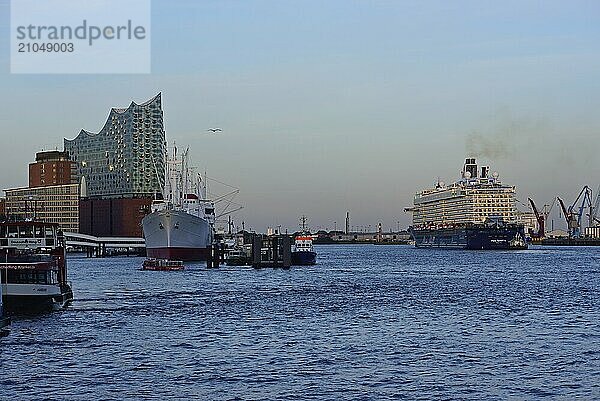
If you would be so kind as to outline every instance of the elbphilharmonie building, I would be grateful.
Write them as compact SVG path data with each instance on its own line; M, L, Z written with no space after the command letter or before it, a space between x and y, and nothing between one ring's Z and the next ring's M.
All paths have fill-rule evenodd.
M112 108L106 122L100 131L96 133L82 129L75 139L64 139L64 150L68 152L70 158L76 165L76 174L80 187L81 198L79 202L79 233L107 237L142 237L140 221L149 210L152 200L162 193L165 177L166 142L164 127L161 92L148 101L138 104L133 102L126 108Z
M141 104L132 103L126 109L112 108L102 129L97 133L81 130L75 139L64 139L64 150L69 152L71 160L77 163L77 174L82 186L82 195L92 199L135 198L153 197L162 192L164 181L166 146L161 95L161 92L153 98Z

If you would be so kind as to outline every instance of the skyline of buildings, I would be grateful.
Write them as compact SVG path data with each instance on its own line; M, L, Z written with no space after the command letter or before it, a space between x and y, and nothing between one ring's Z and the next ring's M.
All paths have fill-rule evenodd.
M161 193L164 185L166 147L161 92L147 101L139 104L132 101L127 108L112 108L102 129L97 134L82 129L74 139L64 139L64 151L43 151L36 153L35 162L28 164L28 186L5 189L6 197L4 205L6 218L10 220L36 219L56 223L65 231L101 236L128 237L142 237L141 220L148 211L152 200Z
M15 220L36 219L47 222L56 223L65 231L72 232L79 232L79 204L80 188L76 174L75 163L70 160L68 152L60 151L42 151L35 154L35 161L28 164L28 186L6 189L5 212L8 219Z

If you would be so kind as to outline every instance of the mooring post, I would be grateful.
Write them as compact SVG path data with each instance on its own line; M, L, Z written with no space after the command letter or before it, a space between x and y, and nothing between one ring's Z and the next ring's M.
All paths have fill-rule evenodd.
M225 264L225 243L221 243L220 246L220 248L221 264Z
M276 268L279 264L280 254L279 250L280 244L280 238L277 234L276 236L273 236L271 244L272 250L272 265Z
M262 236L257 234L252 234L252 266L256 268L260 268L261 266L261 256L262 240Z
M212 244L208 246L207 264L207 268L212 268L213 266L213 246Z
M219 267L220 261L221 261L221 257L219 254L220 249L219 248L219 244L215 244L213 247L213 251L214 253L213 257L214 261L213 267Z
M290 236L286 235L283 239L283 250L282 248L283 254L283 261L283 267L288 269L291 265L291 247L292 241Z

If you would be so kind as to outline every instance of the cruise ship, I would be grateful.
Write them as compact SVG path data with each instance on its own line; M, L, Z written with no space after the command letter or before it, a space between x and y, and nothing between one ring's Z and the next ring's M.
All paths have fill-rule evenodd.
M413 224L410 229L416 247L421 248L493 249L527 249L524 225L518 222L515 204L515 187L503 184L500 180L497 172L490 175L489 166L483 166L479 169L475 158L467 158L459 180L449 185L439 181L435 187L417 192L414 198L414 206L406 210L413 212Z
M145 216L142 221L142 227L146 245L147 256L151 258L187 261L203 261L207 259L214 236L215 210L214 203L206 198L206 181L189 166L188 153L187 149L179 158L175 146L172 157L167 159L166 184L161 199L155 200L151 207L151 213Z

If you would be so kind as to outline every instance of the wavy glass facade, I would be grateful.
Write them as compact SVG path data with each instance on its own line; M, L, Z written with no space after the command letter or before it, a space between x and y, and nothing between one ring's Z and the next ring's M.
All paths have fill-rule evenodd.
M77 163L77 175L82 184L82 195L92 198L115 198L150 197L162 192L164 181L166 146L161 95L160 92L157 96L141 104L131 103L127 109L112 108L103 128L97 133L82 130L74 140L64 139L64 150L68 151L72 160Z

